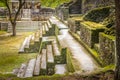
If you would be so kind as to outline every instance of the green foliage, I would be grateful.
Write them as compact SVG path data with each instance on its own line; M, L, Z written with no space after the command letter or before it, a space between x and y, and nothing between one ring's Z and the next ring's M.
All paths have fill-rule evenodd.
M42 6L55 8L56 7L61 4L65 2L69 2L71 0L41 0L41 2Z
M5 7L5 4L0 1L0 7Z
M110 12L110 7L100 7L102 8L97 8L90 11L85 15L83 19L87 21L100 22L102 22L105 18L109 16Z

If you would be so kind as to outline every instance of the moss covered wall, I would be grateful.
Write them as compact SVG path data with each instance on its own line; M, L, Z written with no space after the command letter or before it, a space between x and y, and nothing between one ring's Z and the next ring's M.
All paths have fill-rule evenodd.
M114 64L115 62L115 37L113 36L107 35L103 33L100 33L99 41L100 47L100 57L102 60L104 64L105 65Z
M82 21L81 18L78 19L74 18L76 19L72 18L69 18L68 21L68 26L70 30L71 31L76 33L76 32L80 30L80 22Z
M91 48L93 48L94 44L99 42L99 32L103 32L104 31L104 27L100 27L102 28L98 27L94 28L89 25L88 25L85 23L81 22L80 25L80 37L83 41L85 43ZM90 23L89 22L89 24L90 24Z

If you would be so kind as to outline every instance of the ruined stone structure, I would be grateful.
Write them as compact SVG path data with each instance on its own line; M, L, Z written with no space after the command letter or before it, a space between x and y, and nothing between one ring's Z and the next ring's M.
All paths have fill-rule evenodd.
M32 15L35 14L39 13L40 7L41 7L40 0L26 0L25 4L21 10L19 18L21 19L30 20L31 20ZM11 8L13 13L15 13L17 10L19 5L19 1L17 0L11 0L10 3Z
M82 0L72 0L71 2L67 3L65 3L61 5L56 8L56 13L59 17L59 18L63 20L67 20L68 17L73 14L81 14L81 12Z
M81 14L81 10L82 0L73 0L73 3L69 5L69 14Z
M113 5L114 1L115 0L82 0L82 14L86 13L88 11L93 9L97 7L104 6L108 6Z

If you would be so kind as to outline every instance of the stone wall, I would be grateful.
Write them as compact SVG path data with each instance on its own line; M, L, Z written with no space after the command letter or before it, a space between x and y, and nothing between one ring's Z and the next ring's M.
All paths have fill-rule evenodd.
M81 12L82 0L74 0L76 1L72 1L74 2L70 5L69 6L69 14L81 14Z
M83 42L87 44L85 45L87 45L91 48L93 48L95 43L98 43L99 41L99 32L103 32L104 30L104 28L103 27L99 28L99 27L94 28L86 24L81 22L80 25L80 37Z
M32 31L38 30L40 27L41 26L40 21L17 21L16 26L16 31L19 32ZM9 22L8 28L8 32L11 32L12 30L11 22L10 24Z
M115 62L115 37L109 35L103 34L105 33L100 33L99 41L100 49L100 57L102 60L104 65L114 64Z
M8 27L8 22L0 22L0 30L4 30L7 31Z
M68 26L70 30L71 31L76 33L76 32L80 30L80 22L82 21L81 18L76 18L78 19L74 18L69 18L68 21Z
M82 1L83 0L70 0L72 1L68 3L64 3L60 5L56 8L56 14L59 18L63 20L67 20L71 14L81 14L81 9L82 3L81 5Z

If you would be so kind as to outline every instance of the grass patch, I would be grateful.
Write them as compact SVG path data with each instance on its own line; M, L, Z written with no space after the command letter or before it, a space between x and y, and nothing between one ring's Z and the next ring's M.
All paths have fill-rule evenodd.
M0 80L10 80L8 79L13 80L62 80L63 77L67 75L56 75L56 74L52 76L39 76L27 78L17 78L15 75L7 74L2 75L4 74L0 74Z
M0 36L0 58L1 56L0 61L0 70L1 74L3 72L10 72L15 68L16 68L20 67L21 63L27 62L29 59L34 58L35 58L36 54L18 54L18 51L20 47L26 36L30 35L32 33L29 32L27 33L22 33L14 37L10 36Z
M0 31L0 35L5 34L6 34L6 31Z

